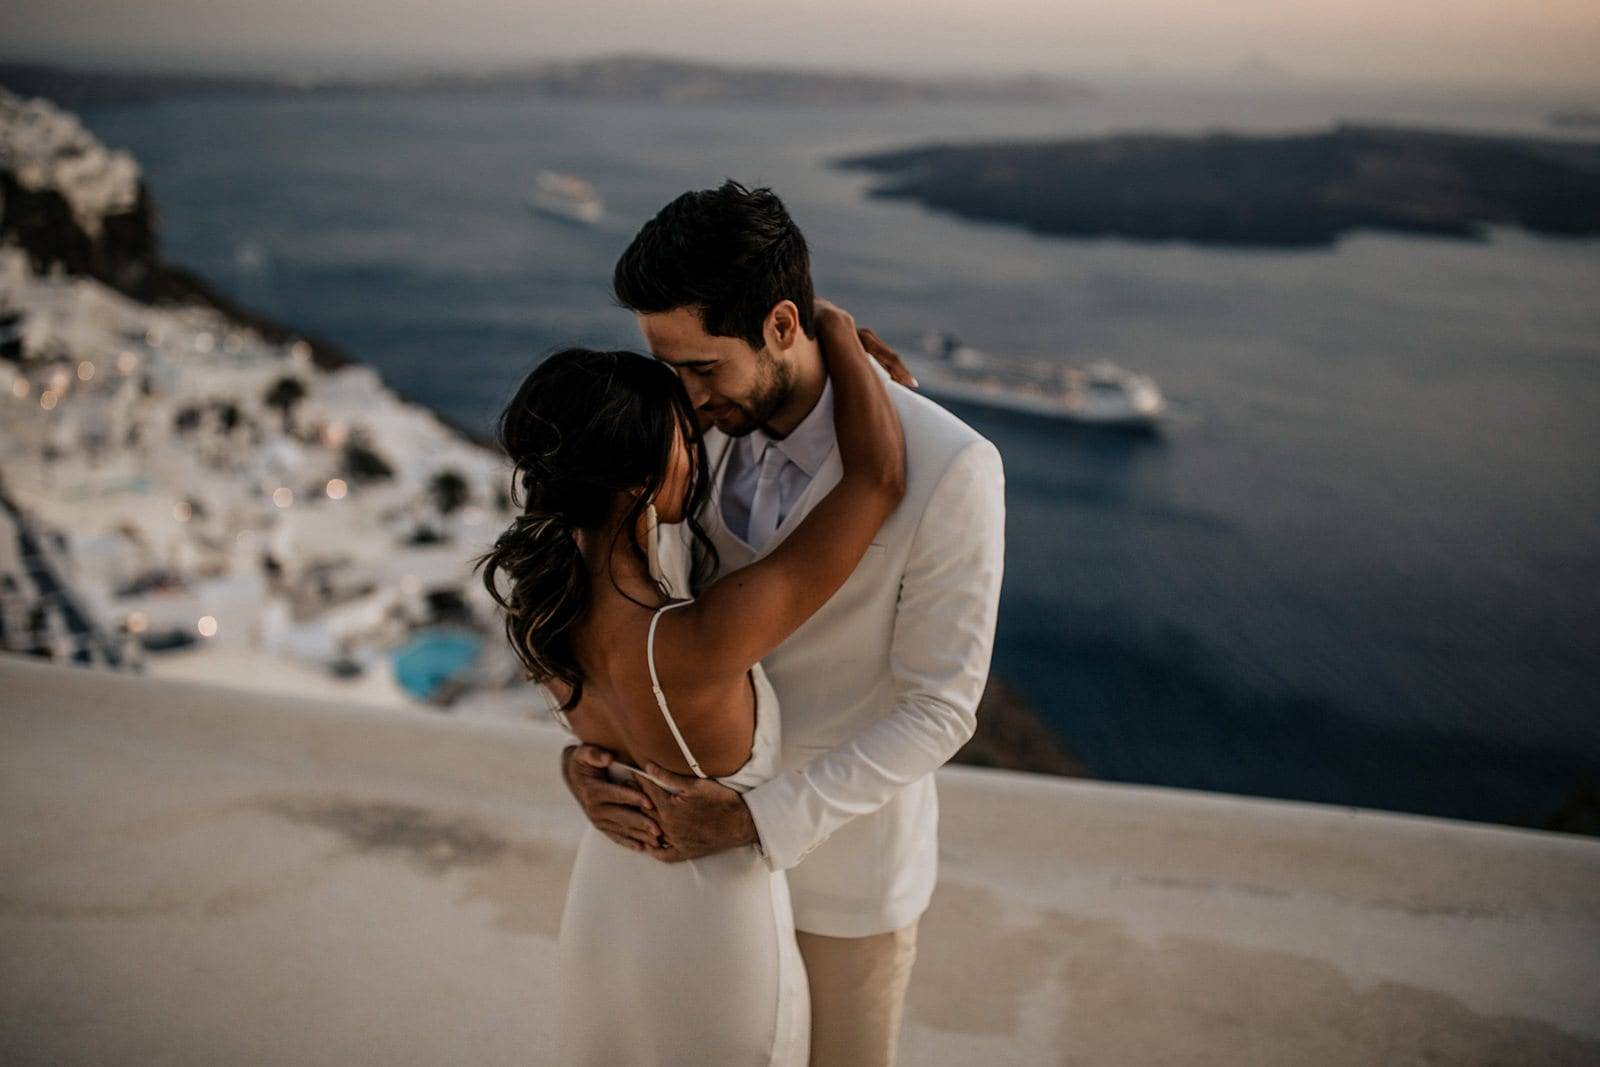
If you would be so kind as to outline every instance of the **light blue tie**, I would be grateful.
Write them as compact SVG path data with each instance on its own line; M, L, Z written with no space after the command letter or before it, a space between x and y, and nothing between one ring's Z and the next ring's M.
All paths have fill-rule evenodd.
M760 462L757 483L752 500L748 530L746 541L754 548L760 550L770 541L779 523L780 494L779 489L779 476L787 458L774 442L769 441L763 451Z

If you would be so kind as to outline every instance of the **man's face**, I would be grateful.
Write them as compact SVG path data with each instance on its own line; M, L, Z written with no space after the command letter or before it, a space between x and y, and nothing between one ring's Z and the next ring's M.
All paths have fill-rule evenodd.
M672 366L684 384L704 430L713 425L729 436L745 436L765 424L788 398L793 382L790 366L764 348L758 352L740 337L713 337L705 331L695 308L679 308L672 311L637 315L641 329L654 357Z

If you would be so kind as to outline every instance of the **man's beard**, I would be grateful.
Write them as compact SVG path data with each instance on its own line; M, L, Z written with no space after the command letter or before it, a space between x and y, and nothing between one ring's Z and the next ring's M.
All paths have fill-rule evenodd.
M717 426L730 437L743 437L766 425L788 399L793 387L793 377L791 369L787 364L769 355L764 348L757 353L758 367L756 385L751 395L742 402L728 402L739 415L739 423L729 427Z

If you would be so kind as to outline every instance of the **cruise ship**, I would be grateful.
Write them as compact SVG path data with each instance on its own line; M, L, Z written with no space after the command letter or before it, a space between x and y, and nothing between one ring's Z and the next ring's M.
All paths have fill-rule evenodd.
M1132 373L1103 360L1078 368L1051 361L994 356L965 344L949 333L931 332L922 339L922 358L912 362L911 369L922 390L932 396L1092 425L1125 429L1154 430L1167 405L1153 378Z
M604 204L593 185L582 177L546 170L537 175L534 189L528 200L528 206L534 211L568 221L590 225L598 223L604 216Z

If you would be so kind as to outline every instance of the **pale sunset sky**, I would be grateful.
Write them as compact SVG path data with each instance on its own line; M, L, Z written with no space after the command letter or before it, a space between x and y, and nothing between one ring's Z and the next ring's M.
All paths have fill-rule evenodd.
M1253 59L1304 80L1600 88L1600 0L1370 0L1293 4L1275 0L1087 0L1012 0L988 5L965 0L806 0L798 3L709 0L594 0L582 3L503 0L0 0L0 58L132 66L166 65L321 70L435 63L476 64L639 50L722 62L881 70L887 73L961 72L1200 76L1224 75Z

